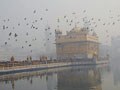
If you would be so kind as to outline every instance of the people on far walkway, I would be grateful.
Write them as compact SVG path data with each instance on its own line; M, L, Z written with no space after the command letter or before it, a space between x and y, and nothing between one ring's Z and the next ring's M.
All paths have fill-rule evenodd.
M32 57L30 55L30 61L32 61Z
M15 58L14 60L14 56L12 56L10 61L13 62L14 62Z
M26 60L27 58L27 64L32 64L32 57L30 55L29 57L27 56Z
M13 55L10 60L12 64L13 67L14 65L14 63L15 59Z

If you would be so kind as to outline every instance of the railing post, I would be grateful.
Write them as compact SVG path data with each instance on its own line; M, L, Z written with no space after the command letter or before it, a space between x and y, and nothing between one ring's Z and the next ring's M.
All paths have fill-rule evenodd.
M4 67L3 65L3 69L4 71Z

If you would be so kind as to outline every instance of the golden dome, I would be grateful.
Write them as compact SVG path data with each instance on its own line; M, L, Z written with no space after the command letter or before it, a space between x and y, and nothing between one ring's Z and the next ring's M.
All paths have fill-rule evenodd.
M70 31L73 32L77 32L81 31L81 28L79 27L75 27Z

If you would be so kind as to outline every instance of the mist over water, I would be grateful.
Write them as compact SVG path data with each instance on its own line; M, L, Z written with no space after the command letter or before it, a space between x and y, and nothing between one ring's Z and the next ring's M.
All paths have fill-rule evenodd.
M40 71L34 72L20 73L11 75L7 75L7 77L2 78L2 76L0 76L0 84L1 90L22 90L20 89L25 90L23 89L30 90L34 90L32 89L39 90L39 89L46 90L82 90L92 90L90 89L99 90L119 90L120 86L120 71L117 69L112 70L109 66L105 66L104 65L100 66L76 66L56 69L52 69Z
M66 32L72 30L76 25L79 29L84 27L88 28L90 34L96 32L99 39L99 57L105 57L108 53L110 57L110 66L88 66L70 67L53 69L24 73L20 73L8 75L0 75L0 90L120 90L120 0L0 0L0 61L9 61L12 55L14 56L16 61L26 60L28 55L28 57L31 56L33 60L39 60L41 56L48 56L49 60L51 56L54 59L56 59L55 29L56 31L58 29L63 32L63 35L66 35Z

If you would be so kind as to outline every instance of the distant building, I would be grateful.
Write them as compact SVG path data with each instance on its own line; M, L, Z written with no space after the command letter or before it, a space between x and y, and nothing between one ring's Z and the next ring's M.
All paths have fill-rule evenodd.
M66 32L66 35L64 35L63 36L62 31L59 30L59 29L55 31L56 41L56 48L57 58L58 60L69 59L81 59L94 58L92 57L97 56L98 58L99 52L99 42L97 34L95 32L89 33L91 32L87 29L89 28L81 28L76 26L71 30Z
M103 44L100 44L99 47L99 57L105 57L106 55L110 55L111 50L111 46Z
M112 37L111 44L112 49L111 49L112 63L117 64L119 64L120 62L119 57L120 59L120 36L116 36L118 37Z
M118 57L120 57L119 53L120 55L120 36L116 36L118 37L112 37L111 43L112 49L112 51L115 51L111 54L113 54L113 56Z

